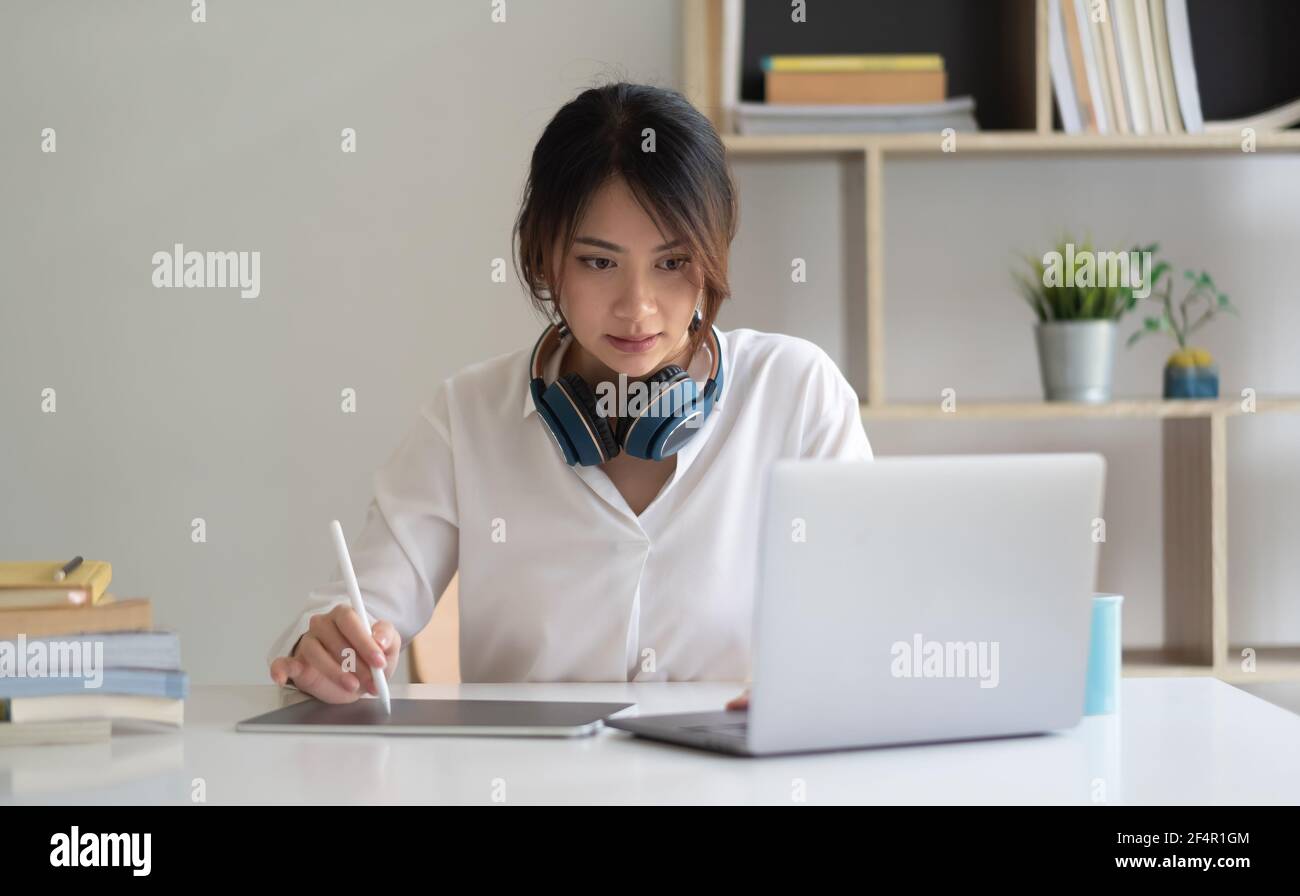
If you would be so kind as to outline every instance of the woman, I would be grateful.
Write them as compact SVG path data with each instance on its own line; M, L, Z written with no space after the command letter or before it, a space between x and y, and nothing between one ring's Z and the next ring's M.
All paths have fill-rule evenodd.
M459 569L461 670L463 681L747 680L761 492L769 464L782 457L872 459L854 391L824 351L804 339L743 329L722 332L713 324L728 293L727 259L737 222L737 205L724 147L709 121L675 91L619 82L586 91L556 113L535 148L515 232L517 270L535 306L553 322L534 345L472 365L436 386L410 431L375 477L375 496L350 553L369 613L377 620L369 631L352 610L341 579L312 592L308 606L272 649L271 678L330 702L349 702L375 690L368 662L392 674L400 648L425 626L450 578ZM340 662L351 647L356 663Z

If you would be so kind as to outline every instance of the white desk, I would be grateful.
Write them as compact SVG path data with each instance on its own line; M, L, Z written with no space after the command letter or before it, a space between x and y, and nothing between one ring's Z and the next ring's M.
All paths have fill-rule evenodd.
M203 778L207 803L479 803L555 803L792 803L801 789L808 803L1195 803L1300 803L1300 717L1209 677L1125 679L1122 717L1089 717L1068 734L755 759L735 758L636 739L612 728L580 739L540 739L236 733L235 722L277 707L289 693L272 686L194 687L186 707L187 723L181 732L116 733L111 744L0 749L0 804L63 803L190 803L194 778ZM643 713L716 709L740 690L732 683L399 685L394 697L633 701Z

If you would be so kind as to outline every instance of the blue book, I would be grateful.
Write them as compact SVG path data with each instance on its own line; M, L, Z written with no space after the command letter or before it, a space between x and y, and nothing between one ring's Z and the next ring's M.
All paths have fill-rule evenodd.
M122 631L55 636L27 637L21 642L12 638L0 638L0 677L5 677L4 665L6 653L15 661L21 661L39 649L47 657L62 645L87 642L102 644L102 663L105 668L123 668L177 670L182 668L179 634L167 631Z
M145 669L121 669L108 668L100 670L99 687L87 687L97 679L86 677L0 677L0 699L42 696L116 694L178 699L184 699L188 694L188 676L185 672Z

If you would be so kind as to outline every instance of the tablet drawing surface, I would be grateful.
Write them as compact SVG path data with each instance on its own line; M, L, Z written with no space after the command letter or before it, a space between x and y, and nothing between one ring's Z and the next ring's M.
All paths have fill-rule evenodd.
M550 701L392 699L392 715L385 713L380 700L364 698L348 704L331 704L309 699L239 722L235 730L248 732L355 733L406 735L546 736L569 737L595 733L604 718L636 704L630 703L556 702Z

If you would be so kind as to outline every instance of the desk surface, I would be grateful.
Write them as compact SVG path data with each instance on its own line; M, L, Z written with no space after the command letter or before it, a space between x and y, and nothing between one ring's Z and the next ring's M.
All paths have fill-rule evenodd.
M1145 678L1124 680L1121 716L1089 717L1069 732L1042 736L751 759L735 758L637 739L611 728L584 739L544 739L244 733L234 731L235 723L302 696L269 686L195 687L188 701L183 731L120 731L109 744L0 748L0 804L65 803L191 803L201 794L209 804L464 803L920 803L1300 804L1300 717L1212 678ZM641 713L715 710L740 689L729 683L395 685L394 696L422 698L538 699L636 702Z

